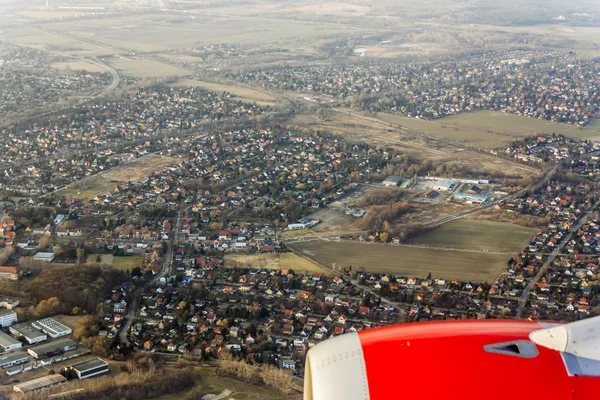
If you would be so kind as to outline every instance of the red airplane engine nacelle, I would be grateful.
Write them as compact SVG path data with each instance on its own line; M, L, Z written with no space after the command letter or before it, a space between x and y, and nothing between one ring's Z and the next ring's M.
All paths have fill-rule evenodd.
M304 400L350 400L429 399L462 400L491 398L517 400L551 399L562 400L599 400L600 394L600 319L595 318L566 325L527 321L503 320L435 322L407 324L367 330L340 336L317 345L308 352L306 363Z

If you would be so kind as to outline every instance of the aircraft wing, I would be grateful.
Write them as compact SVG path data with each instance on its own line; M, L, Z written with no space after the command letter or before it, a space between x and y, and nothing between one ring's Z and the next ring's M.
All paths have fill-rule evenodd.
M335 400L432 399L459 400L494 398L517 400L551 399L562 400L600 400L600 316L566 325L552 324L542 322L510 320L446 321L405 324L373 329L342 335L319 344L308 351L305 370L304 400Z

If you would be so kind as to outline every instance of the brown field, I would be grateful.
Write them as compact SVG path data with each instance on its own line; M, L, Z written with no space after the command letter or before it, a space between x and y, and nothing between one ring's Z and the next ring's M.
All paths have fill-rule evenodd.
M226 254L224 260L224 264L226 268L236 268L268 269L272 270L291 269L298 273L308 273L319 272L327 274L329 271L310 261L293 253L275 253L271 254Z
M430 273L435 277L448 279L453 278L466 281L483 282L492 282L499 276L506 265L509 256L500 254L494 254L467 252L448 250L437 250L390 245L370 244L356 242L310 241L287 245L313 259L320 264L330 267L334 264L359 268L363 268L367 271L400 275L410 275L425 277Z
M223 400L227 399L242 400L282 400L286 399L299 400L301 396L296 394L291 394L288 396L283 396L268 388L247 383L228 377L214 375L214 369L209 368L193 367L193 376L196 381L196 387L200 386L203 393L208 393L218 395L222 393L225 389L231 390L232 394L223 398ZM160 400L184 400L189 399L190 393L194 390L192 389L172 395L162 396Z
M97 65L89 63L82 61L75 61L71 62L61 62L53 63L51 67L62 70L68 69L73 70L81 70L91 72L107 72L107 70Z
M504 146L518 139L539 134L563 134L570 137L585 138L596 136L600 136L600 130L598 124L593 124L585 128L581 128L574 126L498 112L486 111L475 111L477 112L464 113L435 120L422 120L383 113L379 113L378 117L384 121L408 128L467 144L474 147L486 149L492 149Z
M132 182L141 180L152 173L160 171L173 164L178 160L176 158L159 155L149 155L112 169L106 172L89 177L82 181L76 182L72 184L60 193L66 196L71 196L75 198L91 198L114 189L118 184L132 181Z
M235 96L234 98L245 102L255 102L260 105L269 106L276 104L277 99L270 95L257 90L231 85L226 85L190 79L182 79L170 85L176 87L189 87L198 86L210 91L217 92L217 93L228 92Z
M118 57L116 58L105 59L106 64L107 64L116 70L122 75L136 78L154 78L163 77L180 76L188 74L190 72L180 68L171 66L166 64L146 59L126 58Z
M433 246L459 249L478 250L486 250L502 252L519 252L535 235L537 229L524 227L507 223L485 221L470 219L459 219L442 225L438 228L413 238L408 241L409 244L420 244Z
M306 113L296 115L290 121L290 125L304 127L313 130L325 130L340 136L349 141L367 142L373 145L379 145L392 148L420 159L428 159L471 168L475 170L483 172L517 176L539 176L539 169L489 155L474 152L424 134L415 133L402 127L362 114L343 108L337 108L327 113L323 118L314 113L310 114Z

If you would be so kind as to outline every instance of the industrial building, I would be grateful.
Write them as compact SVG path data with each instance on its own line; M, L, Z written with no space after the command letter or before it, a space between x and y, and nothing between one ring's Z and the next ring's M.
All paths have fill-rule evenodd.
M404 179L398 176L389 176L383 181L383 185L385 186L392 187L397 187L401 185L403 183Z
M0 368L8 368L17 365L25 363L30 359L25 353L21 352L16 352L0 357Z
M52 262L54 260L55 256L55 254L50 252L38 252L33 256L33 260L38 261L48 262Z
M11 336L2 331L0 331L0 346L3 350L4 351L10 351L15 350L22 347L22 343Z
M11 310L15 308L20 304L19 300L6 298L1 298L0 301L0 306L1 308L5 308L9 310Z
M33 344L42 342L47 340L47 335L36 329L31 326L31 324L26 323L22 323L10 327L9 329L10 333L19 338L23 338L29 344Z
M2 309L0 311L0 327L4 328L9 326L13 324L13 323L17 321L17 315L14 311L10 310Z
M452 180L445 179L436 180L433 186L433 190L444 192L446 192L453 189L455 184L456 183Z
M65 377L59 374L54 374L20 383L13 386L13 390L16 392L22 393L24 394L32 392L36 392L53 387L63 384L68 380Z
M33 327L40 330L45 333L52 338L56 338L68 335L72 333L72 329L52 318L45 318L32 323Z
M73 340L69 339L62 339L60 340L36 346L28 349L27 352L32 356L37 359L44 357L51 357L55 355L63 353L67 351L73 350L77 348L77 344Z
M462 200L470 204L479 204L483 203L487 200L487 196L483 195L464 193L457 193L454 195L454 199L458 200Z
M109 372L109 364L103 360L99 358L95 358L75 364L71 366L73 368L79 379L83 379L88 378L105 373Z

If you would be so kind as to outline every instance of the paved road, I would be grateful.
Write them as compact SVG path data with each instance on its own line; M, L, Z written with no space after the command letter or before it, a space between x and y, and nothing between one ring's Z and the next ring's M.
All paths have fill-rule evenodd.
M181 228L182 209L178 213L175 224L173 228L173 233L167 243L167 251L163 258L163 265L161 270L157 275L147 282L141 287L135 290L133 294L133 300L129 306L129 310L126 316L126 322L120 333L120 341L126 345L129 345L129 340L128 335L133 321L140 307L141 296L144 290L158 281L171 273L173 265L174 251L174 247L178 240L178 236Z
M549 267L569 241L571 240L573 233L579 230L587 221L591 215L600 205L600 199L593 206L581 219L577 226L568 233L559 244L555 250L551 253L534 278L528 284L519 300L519 303L516 314L517 318L521 318L530 293L542 277L546 274Z

